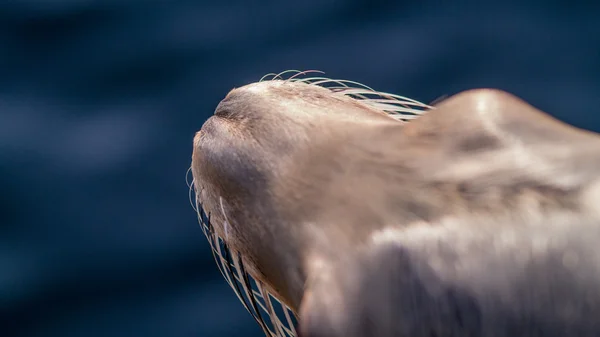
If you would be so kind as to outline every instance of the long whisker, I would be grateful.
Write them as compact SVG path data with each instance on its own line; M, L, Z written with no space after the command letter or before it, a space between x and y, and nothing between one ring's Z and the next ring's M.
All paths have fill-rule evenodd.
M194 184L195 180L192 174L192 179L190 183L188 176L189 178L189 176L191 172L191 165L186 172L186 176L185 176L187 187L188 185L188 197L190 204L194 210L195 211L197 212L197 203L192 200L195 198L194 188L195 190Z
M305 71L301 71L287 79L288 82L294 80L296 77L305 75L309 73L317 73L326 74L322 71L316 70L307 70Z
M223 202L223 198L221 197L219 197L220 207L222 214L224 218L224 230L226 238L224 239L228 240L229 238L229 233L228 228L230 224L226 214L225 213Z
M259 81L259 82L263 82L268 76L273 76L272 80L276 75L277 77L277 74L273 73L269 73L267 74L262 77L261 78Z
M294 75L298 75L297 74L302 72L298 70L297 70L286 70L281 72L274 77L273 76L273 80L278 79L278 78L283 80L282 75L290 73L297 73Z
M297 82L320 86L328 89L333 92L342 94L352 98L360 100L369 105L377 109L404 120L413 119L428 110L435 109L432 106L407 97L389 93L377 91L370 87L359 82L347 80L316 76L308 77L303 77L309 73L323 73L322 71L314 70L299 71L295 70L287 70L273 76L272 80L283 80L283 75L294 72L296 73L290 77L284 82Z

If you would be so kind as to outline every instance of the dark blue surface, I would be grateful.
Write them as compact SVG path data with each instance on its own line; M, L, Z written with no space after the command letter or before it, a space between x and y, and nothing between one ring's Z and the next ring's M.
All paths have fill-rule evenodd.
M511 92L563 120L587 129L600 130L600 11L597 7L547 1L546 7L512 4L497 6L472 5L467 2L404 2L323 0L281 1L220 1L209 4L198 1L51 0L45 1L5 1L0 4L0 247L0 336L50 337L261 336L262 332L220 276L190 205L184 177L190 162L192 137L230 88L255 81L265 74L290 69L320 69L329 76L360 81L379 90L392 92L429 102L441 96L476 87L497 87Z

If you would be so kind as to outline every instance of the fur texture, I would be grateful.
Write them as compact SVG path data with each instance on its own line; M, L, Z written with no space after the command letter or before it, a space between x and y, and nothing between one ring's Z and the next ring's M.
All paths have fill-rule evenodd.
M210 216L217 235L242 257L247 272L299 316L300 332L303 337L422 336L600 336L600 295L600 136L562 123L506 92L484 89L462 92L432 107L405 98L322 78L281 80L277 77L232 90L195 137L191 168L198 201Z

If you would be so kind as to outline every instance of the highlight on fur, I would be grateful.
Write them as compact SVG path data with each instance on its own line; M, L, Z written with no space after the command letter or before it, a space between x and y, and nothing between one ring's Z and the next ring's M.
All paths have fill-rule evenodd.
M186 181L189 188L189 197L192 207L196 212L201 228L209 243L216 263L221 273L243 305L260 326L267 337L292 337L297 335L296 328L297 324L296 313L279 299L268 291L262 282L249 273L244 266L242 254L227 245L227 239L219 236L211 223L211 216L204 211L199 191L195 190L194 180L189 181L191 166L186 175ZM354 81L335 79L320 76L316 77L309 77L304 75L315 73L323 74L323 72L314 70L303 71L293 70L288 70L277 74L273 72L264 76L258 82L269 81L299 82L319 86L329 89L333 94L348 96L381 111L402 122L407 122L416 118L434 107L403 96L377 91L363 84ZM221 212L225 212L221 205ZM223 213L223 218L228 218Z

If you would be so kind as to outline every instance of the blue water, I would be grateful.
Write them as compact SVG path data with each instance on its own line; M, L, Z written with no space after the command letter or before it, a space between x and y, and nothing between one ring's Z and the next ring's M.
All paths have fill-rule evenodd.
M518 2L486 7L475 2L426 1L408 2L320 0L284 1L183 1L84 0L8 1L0 2L0 336L115 337L261 336L262 332L220 276L190 205L184 177L190 162L192 137L230 88L258 80L263 74L290 69L320 69L330 76L363 82L378 90L397 93L427 102L471 88L492 87L507 90L565 121L592 130L600 131L600 6L547 0L545 8Z

